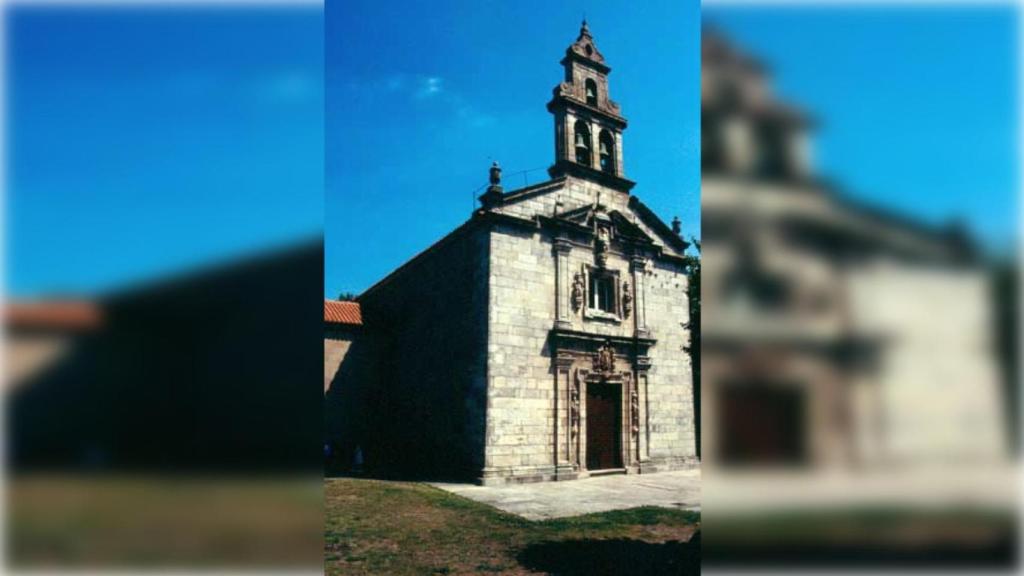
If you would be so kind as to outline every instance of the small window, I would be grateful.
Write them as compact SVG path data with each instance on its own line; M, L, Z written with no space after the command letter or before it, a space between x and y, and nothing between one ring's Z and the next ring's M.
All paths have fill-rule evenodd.
M596 82L592 79L587 78L585 82L586 101L588 105L597 107L598 103L597 88Z
M595 274L590 275L590 308L612 314L616 314L615 305L615 282L613 277L609 275Z

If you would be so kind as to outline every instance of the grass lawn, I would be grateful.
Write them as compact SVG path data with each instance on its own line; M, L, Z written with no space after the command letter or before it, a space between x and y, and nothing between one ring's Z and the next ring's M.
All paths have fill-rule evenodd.
M329 479L325 481L326 519L324 546L326 575L498 574L699 574L699 513L649 507L537 522L530 521L423 484L349 479Z
M119 569L199 568L204 569L295 569L320 570L322 555L322 481L318 477L248 478L217 477L167 478L162 476L38 474L8 478L6 485L7 517L7 561L13 567L23 568L112 570Z
M742 515L716 515L705 526L703 558L706 565L759 566L824 566L843 567L892 566L944 568L955 567L1010 568L1016 560L1017 520L1014 510L991 510L962 507L935 508L891 507L864 507L842 509L781 511Z

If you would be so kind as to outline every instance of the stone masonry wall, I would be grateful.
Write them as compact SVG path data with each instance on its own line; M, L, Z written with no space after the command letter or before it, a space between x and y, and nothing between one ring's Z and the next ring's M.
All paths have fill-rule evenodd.
M324 343L324 393L326 394L352 344L353 334L349 333L325 334Z
M494 228L490 242L488 409L485 481L513 478L551 479L555 470L555 375L548 338L555 321L556 267L552 237L539 229L525 230L506 225ZM659 342L648 351L653 364L647 374L645 420L642 428L646 437L643 470L675 468L695 463L696 449L691 365L683 346L688 346L687 279L680 265L668 261L651 263L643 278L645 315L650 336ZM502 212L523 218L553 213L556 199L561 201L564 212L596 201L599 193L602 204L631 216L627 195L589 183L569 178L564 186L500 208ZM585 319L581 313L572 314L572 329L601 335L632 337L635 331L635 316L618 323ZM571 274L594 262L591 247L573 244L568 259ZM634 284L628 256L613 252L606 266ZM559 418L565 418L564 410L559 410Z
M557 201L562 203L560 212L567 212L585 205L589 205L599 201L610 210L617 210L626 215L631 215L632 210L628 207L629 195L592 182L571 177L565 179L563 185L559 188L499 207L498 211L523 218L531 218L536 215L553 215ZM670 253L677 253L661 239L658 234L638 218L633 218L633 222L654 240L656 245L663 248Z
M538 232L525 232L505 226L495 226L490 239L489 339L487 349L489 356L488 379L487 439L484 478L553 474L554 412L553 370L547 338L552 325L555 296L555 273L550 241Z
M487 303L488 239L486 228L469 222L359 297L371 360L364 440L368 445L367 466L388 474L423 477L469 479L479 476L483 464L484 442Z
M651 335L658 343L650 349L651 367L648 376L648 404L649 408L650 450L649 456L653 467L665 466L671 468L694 463L697 455L692 370L689 354L683 348L689 345L689 332L685 327L689 320L687 293L688 280L680 266L666 262L656 263L647 271L645 279L647 325Z

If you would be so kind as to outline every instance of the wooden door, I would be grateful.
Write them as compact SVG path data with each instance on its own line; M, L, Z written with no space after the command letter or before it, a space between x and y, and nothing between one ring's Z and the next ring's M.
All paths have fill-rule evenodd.
M621 401L620 387L616 385L592 383L587 385L587 427L586 431L587 461L587 468L591 470L621 468Z
M733 383L724 387L722 397L722 410L719 424L722 450L721 459L724 464L739 465L795 465L805 463L807 456L807 437L805 427L806 412L804 395L794 387L771 386L761 382L749 383Z

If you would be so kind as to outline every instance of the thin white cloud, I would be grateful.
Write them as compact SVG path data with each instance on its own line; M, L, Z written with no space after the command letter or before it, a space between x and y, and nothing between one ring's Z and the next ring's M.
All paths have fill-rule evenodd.
M452 114L457 120L467 123L473 127L481 127L493 124L496 119L480 110L457 91L452 89L443 77L435 75L413 75L397 73L371 79L349 79L347 83L348 88L354 91L371 94L391 94L407 98L413 102L419 102L423 105L435 106Z
M442 93L443 89L443 79L435 76L427 76L419 79L418 86L414 94L417 99L424 99L434 97Z

